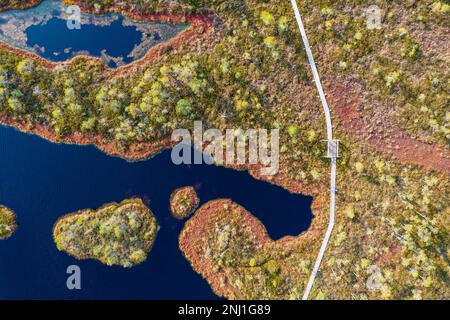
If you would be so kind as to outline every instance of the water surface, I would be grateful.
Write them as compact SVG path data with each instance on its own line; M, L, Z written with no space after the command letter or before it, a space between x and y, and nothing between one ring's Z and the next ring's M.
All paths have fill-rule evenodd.
M129 63L143 57L150 48L162 42L168 41L188 26L182 24L178 24L136 21L118 14L99 15L82 13L80 17L80 29L68 28L74 24L69 23L72 11L67 11L68 7L58 0L45 0L39 6L25 10L13 10L0 13L0 39L18 48L33 52L46 59L55 62L65 61L79 55L88 55L99 57L110 67L115 67Z
M313 198L292 194L281 188L252 178L248 173L212 166L177 166L172 163L169 150L149 160L131 163L119 158L108 156L92 146L59 145L48 142L38 137L21 133L13 129L0 126L0 203L14 210L18 216L19 229L11 239L0 242L0 299L212 299L216 298L206 281L192 269L178 248L178 237L184 223L173 218L169 212L169 198L172 191L183 186L195 186L202 203L219 198L230 198L257 216L267 228L270 236L275 240L287 235L297 235L308 228L312 220L311 203ZM0 39L22 49L34 52L51 61L64 61L81 53L100 57L110 66L115 67L138 59L152 46L175 36L187 26L170 24L136 22L120 15L112 14L99 16L83 14L81 30L71 30L67 28L64 5L55 0L47 0L37 7L23 11L16 10L0 13ZM64 214L87 208L98 208L108 202L118 202L131 197L140 197L148 202L161 228L147 262L133 268L107 267L94 260L78 261L62 252L58 252L52 238L53 224ZM80 265L82 272L82 291L69 291L66 287L66 268L73 264Z
M216 298L206 281L193 270L178 247L178 236L184 223L173 218L169 211L169 198L172 191L180 187L191 185L196 187L202 203L219 198L230 198L243 206L260 219L274 240L287 235L297 235L309 227L312 219L311 205L312 198L300 195L294 195L281 188L252 178L248 173L209 165L177 166L172 163L169 150L147 161L131 163L119 158L108 156L92 146L61 145L48 142L38 137L21 133L14 129L0 126L0 203L14 210L18 216L19 229L11 239L0 242L0 299L212 299ZM77 261L63 252L58 252L52 238L52 229L56 220L63 214L86 208L97 208L112 201L119 202L134 195L147 200L161 227L147 262L133 268L107 267L94 260ZM74 263L82 268L82 290L73 292L66 289L66 268Z

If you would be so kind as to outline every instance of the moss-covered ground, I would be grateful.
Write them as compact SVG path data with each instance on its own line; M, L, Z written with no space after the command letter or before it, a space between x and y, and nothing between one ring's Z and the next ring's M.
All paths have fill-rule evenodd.
M27 130L43 126L57 140L63 141L70 136L95 136L98 144L113 144L121 155L132 157L132 151L168 138L175 128L192 128L194 120L203 120L206 126L223 130L229 128L279 128L281 132L281 171L272 181L293 191L315 195L314 222L310 230L289 244L289 254L267 253L278 264L292 267L290 277L282 270L275 290L268 286L265 291L252 291L261 277L253 277L253 273L265 274L263 260L241 261L236 265L215 265L231 288L222 294L228 297L261 298L299 298L303 292L327 224L328 162L323 157L325 149L321 140L326 138L323 114L289 1L251 0L172 1L170 9L161 1L112 1L90 0L82 3L98 12L116 10L146 14L208 14L213 24L206 28L194 28L194 36L183 42L183 33L176 43L157 53L154 58L121 72L109 72L97 61L80 58L53 68L45 67L42 61L13 51L4 46L0 49L0 118L2 122ZM449 6L447 1L377 1L370 2L381 7L381 29L368 29L366 25L368 4L363 1L298 1L331 107L337 137L342 141L342 156L339 160L336 227L312 293L313 298L345 299L436 299L449 297L449 177L448 44ZM253 251L246 252L246 233L236 232L235 246L240 243L239 257L252 257ZM242 275L238 283L232 272ZM206 220L208 230L216 230Z
M128 268L141 263L145 261L155 239L158 230L158 226L155 218L151 211L146 207L140 199L130 199L117 204L116 203L108 204L97 210L82 210L65 216L58 220L54 228L54 239L58 249L64 251L78 259L95 259L109 266L116 265Z

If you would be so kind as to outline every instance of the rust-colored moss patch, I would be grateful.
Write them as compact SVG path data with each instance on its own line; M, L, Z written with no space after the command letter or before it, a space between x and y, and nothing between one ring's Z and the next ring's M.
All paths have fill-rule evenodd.
M173 216L180 220L185 218L192 214L198 206L200 202L200 200L197 195L195 189L192 187L186 187L175 190L170 197L170 209Z
M302 290L305 267L301 268L302 262L291 250L297 245L296 238L286 238L276 241L271 240L265 228L259 220L239 205L227 199L219 199L203 205L187 223L180 236L179 242L181 250L197 272L207 279L216 294L232 299L297 299Z

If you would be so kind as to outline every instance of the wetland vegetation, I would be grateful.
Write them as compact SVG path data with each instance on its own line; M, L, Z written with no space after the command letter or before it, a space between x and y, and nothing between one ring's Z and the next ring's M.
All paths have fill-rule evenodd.
M82 210L62 217L55 225L53 234L58 250L64 251L78 259L95 259L109 266L118 265L127 268L137 265L145 261L155 239L158 230L158 226L154 215L143 203L141 199L129 199L118 204L114 203L108 204L97 210Z
M295 240L283 243L284 250L270 245L255 253L253 234L232 226L203 221L201 226L218 246L209 247L214 269L228 285L222 290L216 278L193 259L192 266L206 277L216 292L229 298L299 298L304 290L321 242L328 217L328 163L323 158L325 150L321 140L326 138L323 116L289 2L248 0L180 1L115 1L88 0L79 2L85 11L102 12L117 11L140 18L183 19L192 25L174 40L150 51L140 63L113 72L94 59L76 58L67 64L51 64L4 45L0 46L0 122L39 134L53 141L94 143L107 152L132 159L143 158L159 150L175 128L191 128L194 120L201 120L211 128L280 128L281 172L269 181L292 191L315 196L313 210L316 217L310 229ZM342 157L339 161L336 227L311 296L321 299L439 299L449 297L449 198L445 191L450 189L448 79L449 6L446 1L409 1L399 2L374 1L382 10L382 29L369 30L366 26L366 4L356 1L298 1L331 106L337 135L342 142ZM25 1L2 1L4 8L22 6ZM229 250L220 245L225 236L232 245ZM264 281L266 290L256 291ZM221 261L215 258L222 252L225 256Z
M3 240L7 239L12 236L16 229L17 229L16 218L16 214L11 210L5 207L0 205L0 240Z

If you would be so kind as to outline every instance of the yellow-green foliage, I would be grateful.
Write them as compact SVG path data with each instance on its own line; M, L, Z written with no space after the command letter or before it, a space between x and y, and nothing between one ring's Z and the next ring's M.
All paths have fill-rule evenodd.
M449 200L444 191L450 189L448 175L396 161L385 153L376 151L364 137L355 136L343 126L346 119L338 119L338 110L351 107L351 100L371 128L360 128L361 134L376 133L385 126L416 139L440 146L444 154L449 137L447 36L449 21L448 1L378 1L382 14L381 29L368 30L364 13L369 5L363 1L313 1L298 2L331 108L337 137L342 140L342 157L338 162L337 224L311 296L318 299L432 299L449 297L448 278ZM289 1L231 0L171 1L173 12L198 13L208 9L218 18L209 38L191 42L135 69L133 74L107 75L99 64L80 59L51 71L37 64L30 66L14 53L0 49L0 115L14 118L30 125L43 124L60 137L76 132L95 134L101 141L118 143L125 155L129 146L140 142L153 143L169 137L174 128L192 128L194 119L200 119L213 128L280 128L281 173L298 185L306 186L313 195L321 197L329 193L329 164L323 157L325 150L321 140L326 138L323 114ZM326 230L328 208L315 212L316 230L293 246L287 257L269 257L283 265L293 266L279 278L293 282L274 286L280 280L264 267L266 262L244 247L250 240L241 237L227 253L211 252L217 263L238 265L231 275L236 282L235 291L243 290L249 297L298 298L302 294L323 236L318 230ZM166 1L129 0L133 8L147 14L163 11ZM87 4L106 11L119 0L84 0ZM380 136L373 140L400 148L394 144L399 134ZM227 234L223 225L209 235L215 244ZM113 252L97 246L95 256L108 256ZM110 233L111 238L127 239L120 229ZM128 252L127 260L141 256L141 251ZM306 247L301 244L308 239L314 239ZM327 201L321 198L320 205L327 207Z
M174 216L179 219L185 218L195 211L195 210L199 204L200 200L197 195L195 189L192 187L185 187L177 189L173 192L170 198L170 205L171 211Z
M11 237L14 232L16 228L16 217L14 212L7 208L2 206L0 206L0 240L3 240L8 238Z
M79 259L96 259L107 265L119 265L123 267L130 267L143 262L147 259L147 255L155 239L158 227L155 218L149 209L144 205L140 199L130 199L118 204L108 204L96 211L90 210L84 210L66 216L60 219L54 228L54 238L58 249L66 252Z

